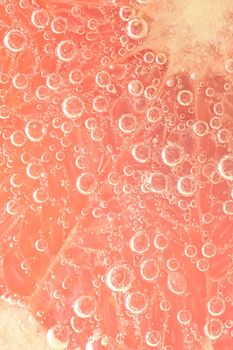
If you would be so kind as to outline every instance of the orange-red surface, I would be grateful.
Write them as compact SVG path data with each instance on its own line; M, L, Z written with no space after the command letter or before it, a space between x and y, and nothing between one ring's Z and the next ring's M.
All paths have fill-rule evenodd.
M233 218L233 188L232 61L229 52L221 71L209 68L199 79L187 68L172 73L173 56L166 52L153 41L153 48L143 44L148 30L140 16L149 1L42 1L0 1L0 182L0 262L1 294L4 301L27 306L46 330L49 345L54 349L81 350L142 350L155 348L161 350L231 350L233 330L232 310L233 294L232 246Z

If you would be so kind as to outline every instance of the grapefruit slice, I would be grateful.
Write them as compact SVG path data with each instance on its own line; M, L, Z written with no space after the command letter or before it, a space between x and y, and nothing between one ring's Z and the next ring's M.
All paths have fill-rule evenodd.
M232 284L233 173L232 76L233 71L232 44L232 2L219 0L193 1L166 0L162 4L152 0L125 1L121 0L36 1L19 0L0 4L1 73L0 78L0 118L1 142L0 165L1 178L0 217L1 232L0 237L1 323L0 344L8 350L37 348L60 350L130 350L134 349L185 350L227 350L232 348ZM15 337L12 342L12 324L16 322Z

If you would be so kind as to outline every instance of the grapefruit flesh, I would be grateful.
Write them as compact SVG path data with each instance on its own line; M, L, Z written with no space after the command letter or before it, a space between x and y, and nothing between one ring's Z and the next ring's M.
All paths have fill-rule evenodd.
M1 186L0 207L0 238L1 324L0 343L4 350L39 348L60 350L129 350L133 349L186 350L230 350L233 344L232 297L233 166L232 83L233 63L232 42L233 8L230 1L189 1L167 0L161 3L151 0L124 1L120 0L60 1L20 1L0 2L0 38L1 42L0 101L1 150L0 157Z

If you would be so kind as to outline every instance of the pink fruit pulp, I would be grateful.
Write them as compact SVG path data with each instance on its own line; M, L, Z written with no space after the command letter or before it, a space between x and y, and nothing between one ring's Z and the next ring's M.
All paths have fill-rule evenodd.
M142 349L156 348L161 350L232 349L232 249L233 207L232 100L230 38L220 59L211 58L203 69L191 44L190 54L185 56L187 46L172 51L170 43L181 35L177 30L174 38L162 32L171 22L164 21L154 22L154 7L147 1L128 2L118 1L62 2L56 1L21 2L1 3L1 103L0 107L1 141L1 292L3 300L28 307L48 333L48 342L52 335L60 341L52 344L55 349L83 349L87 350ZM154 23L158 25L160 35L158 43L152 31L140 34L145 23L154 30ZM211 52L210 46L215 44L209 39L208 45L195 41L205 55ZM191 19L187 26L192 39ZM159 5L158 12L161 16L163 5ZM134 38L129 32L129 28L134 29ZM167 1L172 7L176 1ZM189 59L182 61L183 55Z

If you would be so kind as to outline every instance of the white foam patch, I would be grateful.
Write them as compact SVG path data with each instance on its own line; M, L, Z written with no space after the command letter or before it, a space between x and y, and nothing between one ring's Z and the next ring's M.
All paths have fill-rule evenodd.
M52 349L48 346L46 338L46 333L41 326L25 308L20 308L16 306L11 306L6 303L0 302L0 350L48 350Z
M162 1L152 0L141 7L139 16L145 17L149 24L149 34L146 40L146 47L152 49L164 51L170 58L173 68L173 72L185 68L204 71L211 67L212 70L220 70L229 54L232 44L233 37L232 33L233 23L232 17L233 7L231 0L166 0Z

